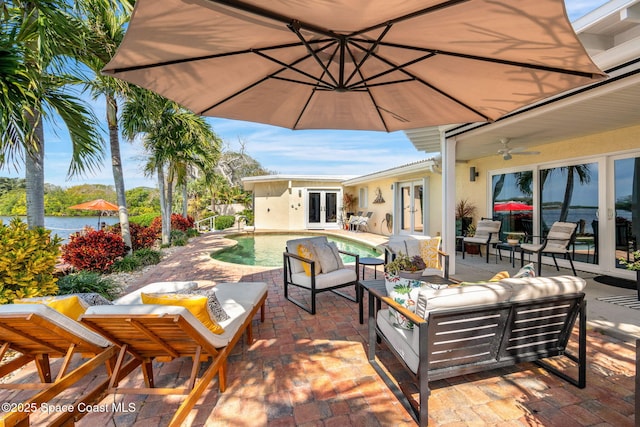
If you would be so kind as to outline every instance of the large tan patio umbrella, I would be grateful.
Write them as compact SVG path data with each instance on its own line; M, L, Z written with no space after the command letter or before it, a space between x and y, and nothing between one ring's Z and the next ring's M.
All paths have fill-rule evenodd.
M444 124L491 121L528 104L604 77L580 44L569 22L562 0L454 0L450 1L364 0L247 0L138 0L124 41L104 72L154 91L185 106L197 114L271 124L292 129L353 129L391 131Z

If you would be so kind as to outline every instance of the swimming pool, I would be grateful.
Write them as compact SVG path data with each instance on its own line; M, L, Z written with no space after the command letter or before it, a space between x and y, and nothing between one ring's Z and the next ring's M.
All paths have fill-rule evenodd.
M312 237L312 234L255 234L244 236L235 236L229 238L238 241L236 245L211 254L212 258L222 261L236 264L251 265L270 267L282 267L283 263L283 253L286 245L286 241L298 238ZM327 236L328 240L336 243L339 249L358 254L362 257L377 257L381 254L373 248L364 244L334 236ZM346 263L354 262L354 257L342 255L343 261Z

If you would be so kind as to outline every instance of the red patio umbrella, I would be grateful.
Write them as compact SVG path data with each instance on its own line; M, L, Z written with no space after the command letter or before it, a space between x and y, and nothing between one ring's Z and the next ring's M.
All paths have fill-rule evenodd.
M516 211L533 210L533 206L522 202L510 201L505 202L494 203L494 211Z
M69 207L69 209L90 210L99 211L98 229L100 228L100 224L101 216L103 211L118 211L119 207L116 205L102 199L98 199L86 202L75 205Z

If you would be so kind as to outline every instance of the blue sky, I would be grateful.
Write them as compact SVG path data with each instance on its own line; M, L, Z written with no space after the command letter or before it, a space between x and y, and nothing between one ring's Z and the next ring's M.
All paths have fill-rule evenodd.
M295 131L267 125L223 119L207 118L214 130L229 149L238 150L242 141L247 153L261 163L263 167L280 174L349 175L362 175L398 166L426 158L429 154L416 150L403 132L384 133L380 132L315 130L311 131ZM108 150L104 157L104 167L86 176L67 179L66 172L68 168L71 148L66 130L47 122L45 130L45 182L65 187L87 183L113 185L112 172ZM144 155L139 143L129 143L122 140L121 147L126 189L142 186L156 187L155 178L145 177L142 172ZM571 22L605 3L605 0L565 0ZM88 100L98 118L105 118L104 99ZM0 176L25 177L22 169L5 168L0 170Z

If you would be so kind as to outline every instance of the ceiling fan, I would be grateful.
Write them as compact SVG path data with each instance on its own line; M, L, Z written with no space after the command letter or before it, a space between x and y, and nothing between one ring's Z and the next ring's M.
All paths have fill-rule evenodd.
M520 147L510 148L508 144L509 144L509 138L501 138L500 141L503 147L499 150L498 149L498 154L502 156L504 160L508 160L512 159L512 155L537 155L541 153L538 151L526 151L525 147Z

